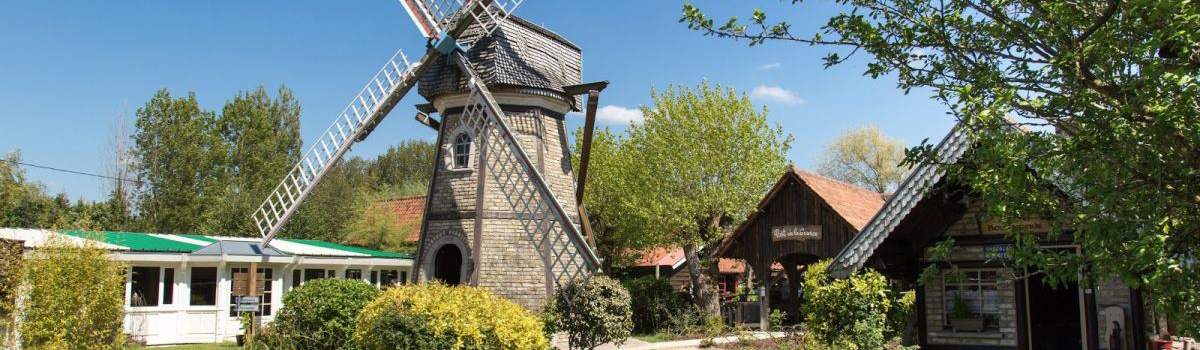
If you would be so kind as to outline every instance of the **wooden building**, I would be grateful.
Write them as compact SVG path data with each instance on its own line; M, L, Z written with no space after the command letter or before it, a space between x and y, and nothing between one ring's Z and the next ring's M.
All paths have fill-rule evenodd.
M857 269L867 267L881 272L890 278L916 287L917 310L916 341L923 349L1018 349L1041 350L1146 349L1145 321L1140 293L1116 279L1101 280L1092 286L1069 283L1054 288L1044 283L1039 276L1014 269L1006 253L1013 243L1006 238L1006 229L988 221L981 215L984 205L967 185L947 179L942 165L927 164L916 167L884 206L836 257L831 268L836 276L844 276ZM943 164L959 162L972 144L962 127L957 127L936 147ZM1045 248L1077 253L1080 248L1073 240L1073 232L1068 230L1058 238L1043 237L1039 243ZM934 258L926 251L930 247L952 237L956 245L947 259ZM1018 223L1029 232L1041 233L1049 231L1049 220L1032 218ZM935 280L917 284L918 274L929 265L939 269ZM949 274L952 265L963 273Z
M770 268L777 263L781 265L787 280L785 312L794 317L799 315L799 285L804 266L820 260L833 258L864 226L883 204L884 200L881 194L847 183L790 167L758 205L755 211L720 244L714 255L723 258L741 259L751 268L755 276L765 277L756 285L769 285ZM771 293L760 291L759 306L760 323L765 324L770 311Z
M686 257L682 248L657 248L645 252L639 260L632 266L624 269L627 276L633 278L645 276L652 276L667 279L675 291L688 291L691 287L689 269L686 263ZM746 268L743 261L734 259L723 258L718 261L718 267L719 275L716 282L719 294L723 300L730 300L745 277Z

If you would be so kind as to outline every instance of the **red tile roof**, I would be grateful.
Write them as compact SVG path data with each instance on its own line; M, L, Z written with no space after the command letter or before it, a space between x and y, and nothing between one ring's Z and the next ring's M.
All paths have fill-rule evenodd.
M795 169L795 173L855 229L861 231L870 220L881 208L885 200L883 195L867 189L838 180L806 171Z
M405 242L415 242L419 240L421 226L424 215L424 210L426 199L425 195L418 196L404 197L380 201L372 203L370 210L379 208L383 208L394 216L393 224L397 229L401 229L408 233Z
M635 266L642 267L667 266L673 267L686 259L683 248L656 248L646 252L635 264ZM720 273L741 273L745 271L745 265L743 261L736 259L721 258L718 263Z
M857 231L861 231L885 202L885 196L858 186L813 173L790 167L758 204L755 211L732 232L728 234L713 253L717 256L724 255L732 246L735 238L743 234L757 218L765 207L774 200L784 186L788 184L793 177L806 186L810 188L840 216Z

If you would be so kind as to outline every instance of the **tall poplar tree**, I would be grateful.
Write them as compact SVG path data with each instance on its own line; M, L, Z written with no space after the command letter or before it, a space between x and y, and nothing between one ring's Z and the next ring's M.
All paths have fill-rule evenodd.
M133 152L140 165L139 179L141 183L138 205L138 210L148 229L154 232L168 233L195 232L204 222L208 216L207 211L218 204L223 193L222 172L219 168L223 158L224 146L215 130L217 126L215 114L201 109L193 93L175 99L166 89L161 89L136 114Z

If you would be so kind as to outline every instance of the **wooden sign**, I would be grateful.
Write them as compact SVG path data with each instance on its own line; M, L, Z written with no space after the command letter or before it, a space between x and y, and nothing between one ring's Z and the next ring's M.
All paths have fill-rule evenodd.
M251 274L239 272L233 274L232 287L232 294L237 296L254 295L263 295L265 283L270 283L270 281L265 281L265 273L257 273L255 277L255 289L252 294L249 288Z
M822 229L821 225L790 225L786 226L776 226L772 228L772 242L785 241L794 241L817 240L821 239Z
M1012 222L1012 228L1021 231L1032 233L1046 233L1050 231L1051 223L1049 220L1037 218L1038 219L1019 219ZM997 222L980 222L981 230L983 234L1007 234L1008 230L1003 223Z

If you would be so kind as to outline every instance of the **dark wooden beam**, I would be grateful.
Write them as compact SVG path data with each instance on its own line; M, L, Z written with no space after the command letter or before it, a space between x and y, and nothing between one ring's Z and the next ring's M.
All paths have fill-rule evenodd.
M591 91L601 91L605 89L609 83L606 79L605 81L601 81L565 86L562 88L565 93L572 96L587 93Z
M423 112L419 112L415 115L415 119L422 124L427 126L435 130L435 131L440 130L440 122L427 114L428 113L421 111Z

